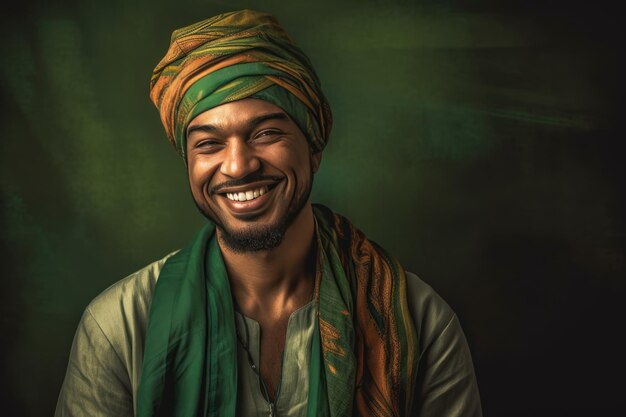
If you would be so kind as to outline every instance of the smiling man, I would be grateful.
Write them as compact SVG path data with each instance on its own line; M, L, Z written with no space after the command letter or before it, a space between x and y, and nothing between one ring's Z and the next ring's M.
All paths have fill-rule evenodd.
M280 245L283 235L296 219L297 236L310 235L311 230L302 229L300 225L313 225L311 210L303 210L308 201L312 186L314 172L319 168L321 152L312 153L304 134L282 109L264 100L248 98L218 106L199 115L190 123L187 132L187 158L191 190L195 201L201 212L216 224L218 237L225 248L238 252L253 252L272 249ZM309 213L308 221L302 220Z
M168 53L153 71L150 96L158 109L168 137L186 163L193 200L208 221L187 246L116 283L89 304L77 330L55 416L423 416L481 416L481 408L470 354L456 315L436 293L414 275L405 271L394 257L368 239L346 219L308 200L333 119L318 79L307 57L294 43L271 15L248 10L220 15L174 32Z

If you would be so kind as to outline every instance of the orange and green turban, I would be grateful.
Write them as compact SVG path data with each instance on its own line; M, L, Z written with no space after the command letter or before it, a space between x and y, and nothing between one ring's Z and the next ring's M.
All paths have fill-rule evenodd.
M158 109L169 140L186 160L186 129L190 121L202 112L222 104L246 98L256 98L265 100L283 109L294 121L305 135L314 151L321 151L327 143L332 123L332 115L327 101L322 92L320 82L308 58L296 45L272 15L250 10L245 10L222 14L174 31L167 53L154 69L150 84L150 98Z

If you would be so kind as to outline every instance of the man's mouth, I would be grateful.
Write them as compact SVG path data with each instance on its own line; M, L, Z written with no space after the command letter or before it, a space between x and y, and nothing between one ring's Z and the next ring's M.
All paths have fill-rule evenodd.
M233 193L227 193L225 194L228 199L232 201L248 201L253 200L263 195L269 191L269 186L262 186L257 188Z
M218 192L222 197L228 200L228 204L231 210L238 212L245 212L257 210L264 206L271 197L271 192L282 180L267 181L269 180L261 180L263 181L230 187L223 187L222 192Z

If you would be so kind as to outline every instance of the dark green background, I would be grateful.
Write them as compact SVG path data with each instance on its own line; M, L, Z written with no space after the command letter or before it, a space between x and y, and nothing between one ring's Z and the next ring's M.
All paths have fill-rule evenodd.
M617 8L602 0L578 6L571 2L473 1L212 1L118 1L14 2L2 10L0 53L1 129L2 291L0 295L1 415L40 416L52 415L76 325L86 304L108 285L184 244L203 221L190 200L183 163L168 145L157 114L148 99L148 80L152 69L166 50L171 30L218 13L247 6L273 12L314 62L334 112L335 124L311 197L346 215L439 291L459 314L472 349L485 412L490 416L610 415L624 405L623 334L626 231L624 189L623 70L618 61L623 45Z

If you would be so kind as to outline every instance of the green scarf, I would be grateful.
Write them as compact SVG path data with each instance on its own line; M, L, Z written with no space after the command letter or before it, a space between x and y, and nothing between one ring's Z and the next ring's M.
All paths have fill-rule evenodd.
M345 219L322 206L314 206L318 247L318 278L315 291L318 317L312 342L309 375L308 416L349 416L354 414L365 416L402 416L410 413L416 368L416 332L409 313L406 297L406 275L396 260L368 239ZM187 417L236 416L237 374L237 351L234 312L228 279L212 223L208 224L198 233L190 244L168 259L162 269L154 291L149 317L143 366L137 401L137 417L168 416Z

